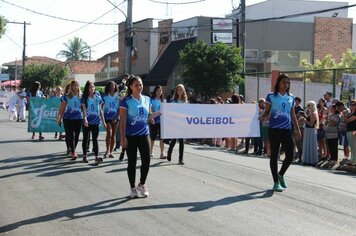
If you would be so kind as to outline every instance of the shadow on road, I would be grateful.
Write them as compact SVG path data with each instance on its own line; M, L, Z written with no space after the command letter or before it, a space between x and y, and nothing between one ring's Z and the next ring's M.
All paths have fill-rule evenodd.
M104 159L104 162L99 165L95 165L93 161L94 157L90 158L90 164L86 164L81 162L81 157L74 161L72 160L62 153L52 153L54 154L49 154L38 156L17 157L0 160L0 162L8 165L1 166L0 170L6 170L13 169L12 173L0 175L0 179L3 179L11 177L32 174L37 174L37 177L52 177L61 175L66 174L78 172L89 171L92 169L103 168L113 166L119 166L123 168L118 168L107 171L106 173L112 173L123 172L127 171L126 161L120 161L117 159ZM174 164L163 161L160 161L150 165L150 168L153 168L165 165L172 165ZM137 165L137 169L139 169L141 165ZM19 168L19 170L15 169Z
M224 206L246 201L273 197L273 190L267 190L265 191L261 191L235 196L228 197L213 201L192 202L182 203L174 203L154 205L121 208L117 208L130 200L130 197L124 197L102 201L97 203L75 208L65 210L41 216L17 222L0 227L0 233L8 232L16 229L22 226L29 225L57 220L61 218L68 218L68 220L74 220L89 217L100 215L124 212L132 211L147 210L172 209L181 208L188 208L188 212L197 212L206 210L220 206ZM91 213L84 214L89 211Z
M42 140L34 139L25 139L19 140L21 139L18 139L14 140L4 140L0 141L0 145L3 144L20 143L24 143L28 142L35 143L33 142L40 143L45 143L52 142L50 143L57 142L64 142L64 140L62 141L60 141L56 139L51 139L45 140L47 139Z
M126 163L124 162L119 162L119 160L105 160L102 164L98 166L90 164L90 165L82 163L79 157L75 162L62 153L55 153L51 154L47 154L39 156L35 156L19 157L11 158L0 160L0 162L8 165L1 166L0 170L4 170L13 169L13 172L5 175L0 175L0 179L8 178L10 177L31 174L38 174L37 177L51 177L69 173L87 171L91 170L93 168L103 168L109 166L116 165L120 163ZM21 170L14 170L18 168ZM90 161L93 163L93 160Z

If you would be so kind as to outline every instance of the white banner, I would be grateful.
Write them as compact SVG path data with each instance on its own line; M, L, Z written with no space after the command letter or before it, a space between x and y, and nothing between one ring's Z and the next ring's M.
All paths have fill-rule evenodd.
M257 104L189 104L161 103L161 137L165 139L174 138L216 138L239 137L260 137L260 129L258 117L258 109Z

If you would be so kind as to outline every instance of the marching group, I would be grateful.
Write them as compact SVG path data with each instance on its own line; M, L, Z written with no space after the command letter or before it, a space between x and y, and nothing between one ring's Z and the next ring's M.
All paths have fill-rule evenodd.
M88 148L91 139L96 164L100 163L106 158L115 158L114 151L121 147L120 161L124 160L124 154L127 153L128 163L127 171L131 189L129 194L132 198L141 196L146 198L149 194L145 183L149 170L155 139L160 141L160 159L172 160L172 153L177 139L170 140L167 154L164 153L164 141L160 137L160 107L162 102L185 103L197 103L194 97L187 95L184 85L180 84L176 86L170 98L163 99L161 86L156 86L150 97L142 95L143 85L140 77L125 75L122 83L119 87L114 81L107 82L103 95L96 91L93 82L87 81L81 94L79 82L73 81L67 85L64 91L59 86L55 89L53 97L60 97L61 102L57 119L58 124L64 126L67 154L75 161L78 157L76 150L81 130L83 131L82 149L83 153L83 162L88 164ZM350 109L343 103L333 98L329 91L316 103L312 101L307 102L305 111L301 105L301 99L289 93L290 85L290 78L286 75L279 75L274 91L258 101L261 136L254 138L240 138L240 144L245 144L245 155L249 152L250 144L253 140L254 154L259 155L265 154L270 160L270 167L274 183L273 190L282 191L288 186L283 176L292 162L296 159L304 164L315 165L322 159L329 159L331 164L338 162L338 149L339 141L344 147L344 162L353 165L356 161L356 99L349 102ZM237 150L239 138L212 139L199 140L211 145L224 147L230 150ZM21 92L17 93L18 98L15 104L22 104L26 108L26 97L43 97L40 83L36 82L28 94ZM106 128L106 150L103 157L99 156L98 134L100 122ZM141 164L141 178L136 186L136 180L137 150L140 152ZM178 139L179 145L179 157L178 164L183 165L184 139ZM225 102L233 104L243 104L243 97L235 94ZM278 160L282 151L286 154L281 168L278 173ZM218 97L209 101L212 105L224 103L223 99ZM9 106L10 117L15 109ZM40 132L39 139L44 139ZM18 120L26 120L23 116ZM36 138L34 132L31 138ZM60 138L65 137L60 133ZM189 142L194 140L185 140Z

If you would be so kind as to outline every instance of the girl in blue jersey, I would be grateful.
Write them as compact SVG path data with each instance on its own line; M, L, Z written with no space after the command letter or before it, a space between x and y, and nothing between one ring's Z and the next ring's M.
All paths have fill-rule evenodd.
M180 84L178 84L175 89L174 92L174 96L172 102L173 103L187 103L187 94L184 85ZM178 164L183 165L184 165L183 159L184 147L184 140L182 139L178 139L179 143L179 160ZM170 143L167 155L167 160L171 162L171 158L174 146L175 146L177 139L172 139Z
M83 155L83 162L88 163L87 155L89 134L91 131L92 137L93 147L93 151L95 155L95 163L98 164L102 162L102 158L98 156L99 149L98 148L98 141L100 118L103 122L104 128L106 125L101 105L103 103L102 99L100 95L96 93L94 84L87 80L84 90L83 95L81 101L83 113L83 139L82 143Z
M111 81L109 82L108 82L105 88L105 94L103 98L104 103L103 104L103 108L105 121L107 126L106 129L106 151L104 155L104 158L114 158L113 152L114 146L116 142L116 134L118 125L119 113L119 99L118 88L115 82Z
M157 135L160 141L160 159L166 159L166 157L164 154L164 144L160 134L160 116L157 116L154 120L154 124L150 124L150 128L151 148L151 157L153 157L153 149L155 140ZM151 98L151 113L158 112L160 112L160 108L161 104L164 100L162 94L162 87L160 86L156 86L153 91L153 94Z
M290 85L290 80L288 76L283 74L278 77L273 93L267 94L265 110L261 116L266 118L270 113L269 130L269 135L271 152L270 167L274 182L273 190L280 192L287 188L287 184L284 179L284 175L293 160L294 154L294 146L292 130L292 121L293 123L293 128L297 138L300 138L300 132L294 108L294 96L289 93ZM282 144L285 149L285 158L279 173L278 170L278 164L280 145Z
M150 160L150 148L149 127L148 123L150 108L150 98L146 96L142 95L143 84L141 78L137 76L131 76L127 82L127 95L120 103L120 119L121 117L120 128L121 144L123 148L126 148L128 159L128 164L127 171L131 189L130 196L131 198L135 198L140 195L147 198L149 194L145 184L149 170ZM141 175L139 183L136 188L135 180L136 178L137 150L139 150L141 159Z
M70 155L73 161L78 158L78 156L75 151L77 146L81 129L82 124L83 116L81 108L80 93L80 84L76 81L72 81L68 93L63 96L61 100L61 103L57 119L58 125L62 125L62 118L66 134L66 142L70 149Z
M41 83L37 81L35 81L29 92L29 99L33 97L41 98L45 98L44 94L43 93L40 89L41 89ZM39 132L39 140L43 140L45 138L42 136L42 132ZM33 139L35 138L35 134L33 131L32 138Z

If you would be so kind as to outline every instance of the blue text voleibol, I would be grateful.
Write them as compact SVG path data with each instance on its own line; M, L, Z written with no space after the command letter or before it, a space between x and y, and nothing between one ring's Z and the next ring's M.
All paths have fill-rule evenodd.
M196 125L219 125L223 124L224 125L228 125L235 124L235 123L232 119L232 117L186 117L186 120L189 125L195 124Z

